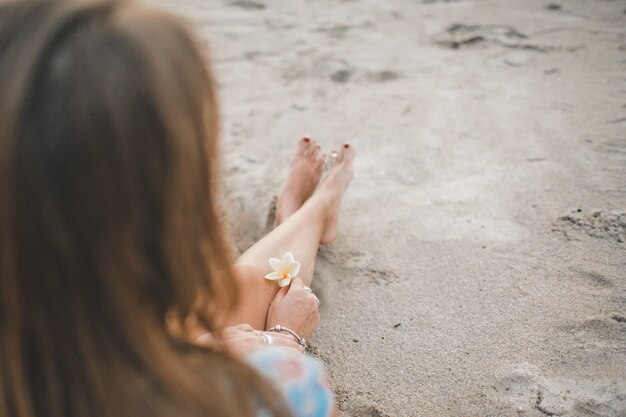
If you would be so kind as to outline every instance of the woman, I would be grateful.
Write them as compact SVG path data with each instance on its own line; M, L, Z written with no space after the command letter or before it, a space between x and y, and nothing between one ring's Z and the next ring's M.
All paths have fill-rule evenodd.
M297 352L320 320L315 297L309 289L318 244L335 238L340 200L352 177L353 147L347 144L331 158L330 167L320 183L322 162L317 145L306 137L298 143L289 178L276 210L277 227L233 263L228 260L216 207L218 113L214 86L196 40L176 18L116 1L73 3L58 1L30 1L0 5L0 339L0 415L21 417L160 416L321 416L330 413L330 395L321 366ZM272 271L267 260L290 251L302 265L300 275L283 288L263 277ZM270 344L291 348L262 347Z

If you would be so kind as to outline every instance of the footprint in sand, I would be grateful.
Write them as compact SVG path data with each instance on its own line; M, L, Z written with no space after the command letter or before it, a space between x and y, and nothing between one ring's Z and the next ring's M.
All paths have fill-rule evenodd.
M341 69L334 72L329 76L331 80L336 83L345 83L351 80L362 78L369 82L376 83L383 83L395 80L401 78L398 72L390 70L370 71L366 72L362 75L358 74L355 69Z
M561 327L562 330L573 335L584 345L594 345L601 349L606 350L619 349L626 346L626 326L624 326L624 314L620 313L613 313L604 316L590 317L583 320L578 320Z
M357 269L357 273L362 275L362 276L367 278L368 282L377 285L386 285L390 284L394 280L391 274L387 271L379 269L373 268L363 268L361 269Z
M266 5L257 1L249 0L237 0L231 2L230 5L242 8L248 10L261 10L266 8Z
M575 268L571 268L572 271L576 273L576 277L585 285L592 289L601 290L609 290L614 288L615 286L614 282L608 277L598 272L594 271L588 271Z
M373 267L374 259L372 255L356 251L337 252L325 249L321 249L318 255L321 261L320 267L328 274L336 277L336 279L346 286L356 285L360 285L367 282L377 285L386 285L398 280L391 271L380 268Z
M618 314L614 314L610 316L613 320L619 323L626 323L626 316L624 315Z
M586 210L579 208L570 211L570 212L559 217L554 224L553 231L562 232L566 238L570 239L570 232L582 232L590 236L605 239L617 241L619 243L626 243L626 211L611 211L602 209Z
M474 25L459 23L455 23L450 25L441 33L434 37L433 42L437 45L452 49L463 49L479 45L486 47L496 47L503 52L489 58L489 62L500 63L513 67L521 67L526 65L538 56L553 51L553 47L534 43L529 36L508 25Z
M365 417L387 417L388 415L382 412L375 406L358 406L360 407L355 407L354 410L353 414L354 416Z
M351 82L387 83L403 78L400 73L391 69L360 69L355 67L349 62L343 59L327 55L318 57L311 62L305 62L299 61L287 68L282 73L283 80L289 82L307 79L326 79L338 84L345 84Z
M361 75L354 69L341 69L330 74L330 79L338 84L342 84L354 79L358 79L362 78L373 83L385 83L389 81L397 80L401 76L397 72L389 70L375 71L368 71Z
M382 83L395 80L401 77L397 72L390 70L382 70L368 73L366 77L368 81L378 83Z
M619 382L595 379L550 378L543 376L538 367L525 363L513 365L510 369L503 370L505 376L492 386L492 391L486 394L497 401L507 403L511 406L511 412L524 413L533 410L547 416L590 416L621 417L626 409L626 387Z
M371 393L365 392L350 392L340 388L335 389L336 396L340 410L347 413L340 413L341 416L360 417L390 417L386 412L381 411L380 407L371 397Z
M458 49L479 44L495 45L505 48L515 49L532 50L539 52L548 52L551 48L532 43L529 36L508 25L472 25L460 23L454 23L450 25L441 33L434 38L434 43L441 46L453 49Z
M339 83L345 83L350 80L350 79L354 73L354 70L346 69L342 69L334 72L330 75L330 79L334 82Z

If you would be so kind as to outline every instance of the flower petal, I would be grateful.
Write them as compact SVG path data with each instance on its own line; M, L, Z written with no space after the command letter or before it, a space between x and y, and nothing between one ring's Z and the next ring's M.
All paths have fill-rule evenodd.
M301 266L300 262L296 261L295 261L290 264L289 265L286 272L291 276L294 277L298 275Z
M294 262L296 260L291 252L287 252L283 255L282 260L283 264L288 265Z
M273 271L280 271L282 268L282 262L280 259L274 258L270 258L269 261L270 266L275 270Z
M276 272L272 272L272 273L266 275L264 278L270 280L277 280L283 278L283 275L280 273Z
M290 284L292 277L290 276L286 277L288 278L281 279L278 283L279 286L282 287L288 286Z

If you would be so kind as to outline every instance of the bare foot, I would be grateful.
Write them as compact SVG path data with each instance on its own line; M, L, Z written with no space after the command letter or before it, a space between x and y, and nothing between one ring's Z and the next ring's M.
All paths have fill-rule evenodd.
M327 173L321 182L317 190L315 195L326 202L326 213L323 233L320 241L323 245L330 243L336 238L340 206L343 196L353 177L353 161L356 154L354 146L346 142L340 151L333 151L330 160L330 166Z
M321 147L312 139L305 137L298 142L295 154L291 161L289 171L284 189L280 196L276 205L275 222L275 226L281 223L292 214L300 208L303 204L314 192L320 180L323 169L325 155L320 155Z

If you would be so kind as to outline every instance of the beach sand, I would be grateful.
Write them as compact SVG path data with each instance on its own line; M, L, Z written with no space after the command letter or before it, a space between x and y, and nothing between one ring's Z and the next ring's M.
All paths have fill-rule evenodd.
M268 0L153 0L191 20L210 47L222 102L226 206L239 250L245 250L264 234L272 198L280 191L296 139L308 134L329 150L349 139L358 149L354 181L344 199L338 240L320 251L313 288L320 295L322 323L310 341L313 354L326 364L336 391L341 416L626 416L626 1L448 0L372 0L338 1Z

